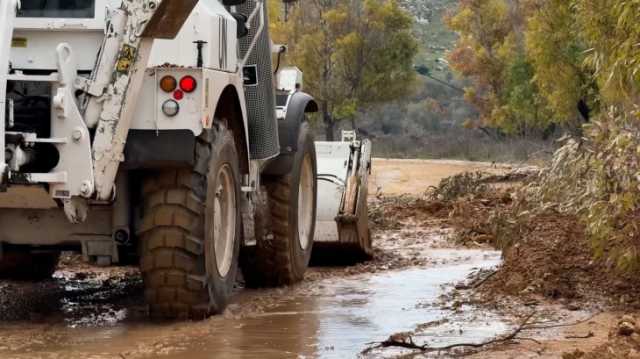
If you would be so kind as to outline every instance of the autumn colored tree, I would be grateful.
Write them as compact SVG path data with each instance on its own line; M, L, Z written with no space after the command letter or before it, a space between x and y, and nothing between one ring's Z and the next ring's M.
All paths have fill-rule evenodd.
M451 65L461 75L472 80L472 86L466 89L466 99L478 108L480 115L478 126L491 123L493 110L499 107L498 100L499 95L503 90L503 81L505 65L497 56L496 52L510 32L510 27L508 23L508 9L503 1L499 0L479 1L460 1L458 12L447 20L451 28L459 33L460 37L456 47L449 57Z
M471 80L472 85L466 88L466 98L478 108L480 117L473 126L497 128L504 133L521 136L540 134L551 123L545 98L540 95L537 85L534 81L535 69L526 54L524 31L526 27L527 15L532 7L529 3L516 0L460 0L458 11L448 19L449 26L460 34L460 39L449 57L452 67L463 76Z
M335 124L342 120L354 120L356 113L376 104L402 98L414 90L415 72L413 68L413 60L418 51L418 46L412 35L413 18L393 0L314 0L296 3L290 8L288 21L283 20L282 12L272 9L272 32L275 40L289 45L288 61L303 70L306 90L314 95L321 105L322 119L326 127L326 136L329 141L334 138ZM273 16L274 10L280 16Z

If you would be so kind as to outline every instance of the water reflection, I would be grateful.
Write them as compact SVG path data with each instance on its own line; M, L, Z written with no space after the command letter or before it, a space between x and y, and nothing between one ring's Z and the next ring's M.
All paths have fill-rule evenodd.
M211 328L212 338L204 339L202 350L190 351L173 356L177 358L186 355L191 358L317 358L355 358L369 342L384 339L392 333L412 330L421 323L447 318L451 320L447 325L433 329L426 335L432 335L438 343L445 339L458 340L481 340L492 337L508 328L496 318L487 315L477 318L455 315L452 311L431 305L444 291L443 285L464 279L473 269L491 267L499 264L499 255L493 252L479 251L460 251L436 250L431 255L439 259L457 262L455 264L423 269L412 269L395 272L328 280L323 283L326 295L293 298L263 315L236 321L219 321ZM464 332L456 331L457 335L451 335L455 323L489 329Z
M492 267L499 263L499 254L495 252L464 250L431 250L428 255L441 264L428 268L415 268L392 272L361 275L343 278L330 278L311 283L308 292L295 289L276 290L274 305L265 310L235 318L231 315L215 317L207 321L160 324L137 318L118 319L105 325L74 328L68 320L57 320L44 324L36 324L29 321L0 325L0 336L4 337L0 349L0 357L31 358L37 357L58 358L206 358L252 359L309 358L355 358L369 342L384 340L392 333L412 330L422 323L443 319L450 319L446 324L424 330L418 339L436 344L457 341L481 341L507 330L498 317L483 312L479 315L470 308L462 315L434 304L448 288L445 284L462 280L474 269ZM265 296L266 291L243 291L236 301L236 308L246 308L246 302L258 301ZM127 313L136 312L139 299L135 295L130 303L114 311L116 318L121 318L124 309ZM101 317L100 309L111 307L98 307L92 317Z

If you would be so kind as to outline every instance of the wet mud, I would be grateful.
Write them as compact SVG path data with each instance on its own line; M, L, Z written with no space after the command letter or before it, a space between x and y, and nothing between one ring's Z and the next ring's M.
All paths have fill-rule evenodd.
M413 329L421 323L446 320L446 325L431 329L428 335L437 343L448 343L454 340L480 340L492 337L509 327L496 316L486 312L482 316L455 313L453 308L442 306L439 298L473 270L495 266L499 261L498 253L489 251L434 249L425 254L430 265L383 271L373 274L364 273L345 276L327 276L292 288L268 290L240 290L226 313L202 322L174 323L153 323L146 320L139 276L133 269L110 270L109 275L79 275L68 270L58 273L55 281L35 288L33 293L20 292L24 295L57 304L41 307L36 317L4 317L0 330L3 341L0 345L0 357L7 358L134 358L164 356L170 358L288 358L342 358L355 357L372 341L382 340L391 333ZM9 307L19 308L23 304L37 310L15 296L7 296L6 302L13 302ZM381 356L395 356L394 351Z
M373 342L378 342L397 332L415 331L421 340L437 345L459 342L477 342L500 335L514 324L493 310L466 305L453 305L449 296L456 284L479 270L495 267L500 261L500 253L488 250L456 248L449 240L452 231L427 215L406 213L393 227L376 228L374 235L375 255L371 261L345 266L324 266L311 268L302 283L293 287L261 290L243 289L240 281L232 303L224 313L201 322L153 322L147 316L140 274L136 268L126 267L99 269L87 266L72 258L65 262L51 281L40 283L0 282L0 358L316 358L355 358ZM402 350L369 351L364 357L398 357Z

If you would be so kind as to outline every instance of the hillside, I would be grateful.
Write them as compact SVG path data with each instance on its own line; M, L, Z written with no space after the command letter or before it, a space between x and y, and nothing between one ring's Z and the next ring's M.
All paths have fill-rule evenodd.
M400 0L401 4L416 18L415 33L421 44L421 52L416 61L416 65L424 65L431 69L433 74L439 78L451 80L451 73L447 67L437 60L446 58L446 52L453 48L457 37L455 33L448 29L443 20L447 13L457 6L457 0Z
M520 139L510 139L498 142L479 130L465 128L465 124L474 120L478 115L476 109L465 100L463 88L467 86L468 82L456 75L450 68L446 59L449 51L453 49L457 40L457 34L448 28L445 22L446 15L455 10L458 0L400 0L401 5L415 16L415 33L420 45L420 52L415 61L415 65L426 67L429 72L428 76L418 76L415 95L403 100L378 106L358 115L355 124L361 135L373 139L375 156L395 158L440 158L504 162L530 160L533 154L544 152L549 144L544 142L539 143ZM353 125L350 121L340 122L338 127L351 129ZM323 136L322 128L317 128L318 135Z
M476 140L483 141L482 135L462 128L467 119L476 116L475 111L463 98L464 79L457 78L447 64L446 55L455 45L457 35L445 25L444 17L457 6L457 0L400 0L401 5L415 16L415 34L421 49L414 65L426 67L429 71L429 76L418 76L416 94L410 98L397 102L384 104L361 114L357 120L357 127L361 134L374 140L374 147L376 156L408 158L455 158L475 160L495 160L495 154L505 151L488 149L477 150L480 146L469 145ZM351 128L351 123L341 123L342 128Z

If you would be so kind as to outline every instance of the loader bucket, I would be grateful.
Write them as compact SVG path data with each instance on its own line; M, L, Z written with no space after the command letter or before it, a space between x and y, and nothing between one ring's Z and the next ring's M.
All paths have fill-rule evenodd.
M318 169L318 203L314 249L323 252L322 257L329 255L339 257L341 261L355 261L371 257L372 253L371 235L369 230L367 201L368 193L368 179L371 169L371 142L367 140L357 141L354 131L343 132L342 141L336 142L316 142L316 146ZM326 258L331 261L336 258Z

